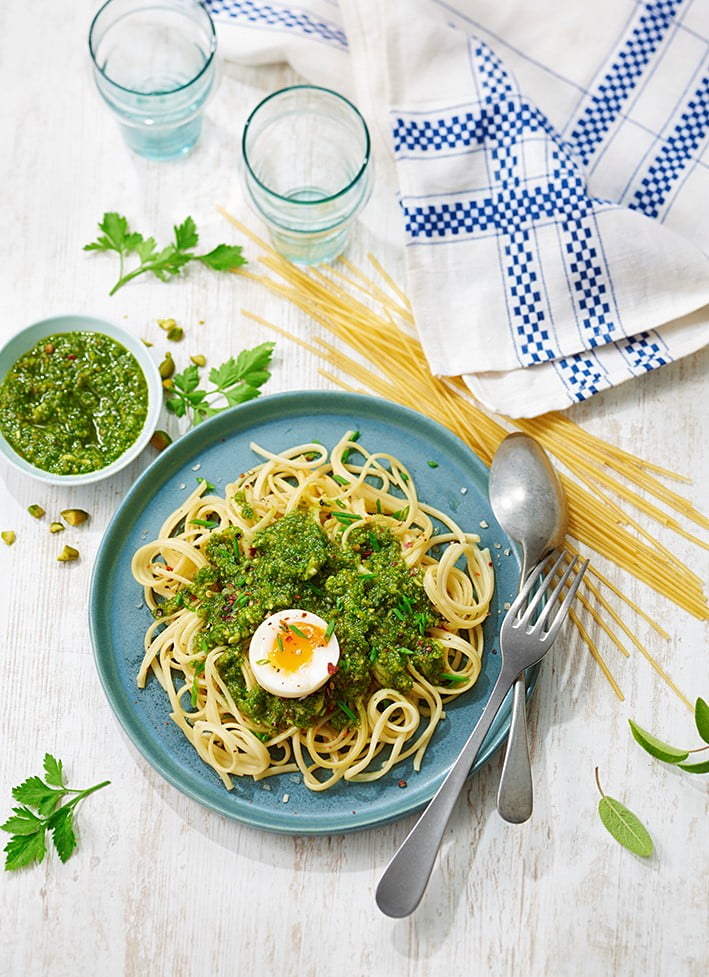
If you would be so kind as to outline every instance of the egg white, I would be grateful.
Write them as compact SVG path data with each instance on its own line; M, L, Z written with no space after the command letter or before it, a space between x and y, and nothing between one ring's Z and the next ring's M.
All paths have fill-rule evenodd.
M312 658L294 671L287 671L276 667L267 657L273 648L283 623L295 625L305 623L326 631L329 623L313 613L295 608L280 611L266 618L253 633L249 649L249 659L254 678L263 689L283 698L302 698L321 688L331 676L328 666L336 666L340 655L339 644L334 632L326 643L313 649Z

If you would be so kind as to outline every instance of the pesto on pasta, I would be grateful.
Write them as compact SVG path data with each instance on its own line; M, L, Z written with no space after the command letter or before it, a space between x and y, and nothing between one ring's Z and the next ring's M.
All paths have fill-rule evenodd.
M342 780L373 781L410 756L417 770L447 702L470 689L480 673L484 629L495 582L489 552L479 547L479 537L460 528L450 516L419 501L416 484L401 462L386 452L369 453L349 431L330 452L314 441L275 454L252 443L251 448L265 460L237 478L222 497L209 492L205 482L166 520L156 539L139 548L131 567L154 617L145 637L145 653L137 682L142 689L152 672L166 692L171 718L229 789L235 776L262 777L297 771L308 788L319 792Z

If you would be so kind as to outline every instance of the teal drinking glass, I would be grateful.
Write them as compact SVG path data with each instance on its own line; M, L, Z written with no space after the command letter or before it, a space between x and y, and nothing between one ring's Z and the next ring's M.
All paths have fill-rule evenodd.
M89 43L95 81L100 94L117 118L129 148L142 157L158 160L178 159L191 151L201 135L203 107L215 84L216 54L216 33L209 12L199 0L108 0L95 16L90 28Z
M255 107L243 129L241 175L247 201L266 224L273 247L290 261L303 265L332 261L345 248L351 223L367 202L372 186L370 138L366 123L355 106L336 92L316 86L298 85L273 93Z

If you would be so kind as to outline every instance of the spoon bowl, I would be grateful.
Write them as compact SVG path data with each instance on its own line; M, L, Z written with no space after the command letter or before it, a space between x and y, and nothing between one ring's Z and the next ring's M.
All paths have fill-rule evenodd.
M492 461L489 480L489 493L492 509L500 525L511 538L520 544L523 558L522 571L523 580L545 554L560 545L566 534L568 523L568 513L565 495L558 475L544 450L536 440L521 432L514 432L502 441Z

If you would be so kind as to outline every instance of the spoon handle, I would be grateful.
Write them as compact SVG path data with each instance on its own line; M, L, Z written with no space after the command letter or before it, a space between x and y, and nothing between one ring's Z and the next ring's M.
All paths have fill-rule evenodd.
M408 915L416 908L426 888L444 832L461 789L467 778L484 739L514 680L514 673L510 674L503 666L489 699L471 734L438 790L384 871L376 891L376 902L381 911L389 916L398 918Z
M498 814L508 823L523 823L531 817L533 806L533 785L528 740L526 705L526 685L524 672L515 681L513 689L513 704L510 722L510 728L505 746L504 761L498 788L497 801ZM524 545L519 587L523 586L532 568L529 550Z
M515 681L513 689L513 702L510 725L503 766L498 789L497 800L498 813L506 821L512 823L522 823L530 818L533 807L533 785L529 753L526 716L526 686L524 672Z

